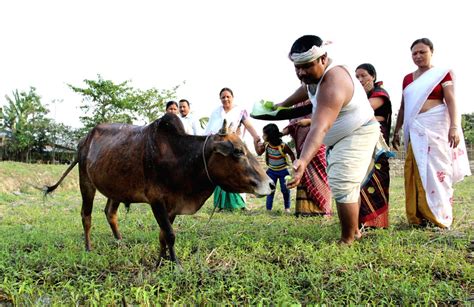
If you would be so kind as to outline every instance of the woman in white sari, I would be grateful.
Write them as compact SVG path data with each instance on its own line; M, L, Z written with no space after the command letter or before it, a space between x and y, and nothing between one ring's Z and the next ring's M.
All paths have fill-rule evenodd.
M229 132L234 132L242 137L241 130L247 129L254 139L254 143L258 143L260 138L248 118L247 110L233 103L233 93L231 89L227 88L223 88L220 92L219 95L222 105L214 110L211 115L205 131L205 135L218 133L225 119L230 130ZM217 186L217 187L214 193L214 206L220 210L227 209L246 209L245 198L244 200L245 194L225 192L221 187ZM244 128L241 127L243 124Z
M419 69L405 76L403 83L403 96L392 141L393 148L397 149L400 143L399 130L403 124L404 145L406 150L405 175L406 211L409 224L425 225L429 222L441 228L449 228L453 221L453 185L467 176L471 175L464 139L454 93L453 76L451 70L435 67L431 63L433 44L429 39L424 38L414 41L411 47L412 59Z

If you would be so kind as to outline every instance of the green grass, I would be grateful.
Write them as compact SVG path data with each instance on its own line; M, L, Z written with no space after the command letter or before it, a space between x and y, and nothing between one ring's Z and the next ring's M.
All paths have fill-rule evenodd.
M80 215L80 196L75 172L66 179L65 184L44 201L39 191L26 184L15 184L13 188L0 190L0 304L29 305L82 305L233 304L264 305L277 304L396 305L473 304L473 278L472 253L467 249L473 237L473 178L469 177L455 187L455 220L452 230L422 229L408 226L405 218L402 178L394 178L391 190L390 228L367 232L365 238L348 249L334 244L341 234L337 218L297 218L283 214L282 196L277 194L272 213L264 211L264 199L247 198L252 210L248 212L217 212L208 224L212 209L210 201L195 215L178 217L174 224L177 237L175 248L182 265L182 271L168 261L160 267L156 267L159 251L158 233L159 228L147 204L133 204L128 214L122 206L119 211L122 242L115 242L103 212L106 199L97 195L93 215L92 240L93 251L85 253ZM6 173L19 181L41 183L41 177L52 184L66 168L65 166L43 166L4 162L0 164L0 180Z

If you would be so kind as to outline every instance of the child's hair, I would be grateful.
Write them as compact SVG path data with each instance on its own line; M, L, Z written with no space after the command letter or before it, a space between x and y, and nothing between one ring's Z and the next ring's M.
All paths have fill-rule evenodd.
M279 146L283 142L281 138L283 135L279 130L278 126L272 123L271 124L267 124L263 129L263 133L267 135L267 139L270 144L274 146Z

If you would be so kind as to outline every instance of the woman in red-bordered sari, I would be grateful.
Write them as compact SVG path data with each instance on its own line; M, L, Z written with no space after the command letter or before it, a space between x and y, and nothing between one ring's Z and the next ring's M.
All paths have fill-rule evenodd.
M415 225L423 225L432 224L442 228L450 228L453 221L453 184L471 174L462 131L458 114L454 92L453 76L450 70L436 67L431 64L433 45L429 38L416 39L411 46L412 59L419 69L405 76L403 83L403 96L392 142L396 150L400 144L398 132L403 123L404 144L407 154L405 164L405 180L406 210L408 222Z
M385 228L389 226L389 194L390 178L389 157L383 153L375 162L375 167L372 174L361 190L361 205L359 215L359 222L362 226L367 227ZM371 105L374 110L374 114L380 125L381 132L386 143L389 144L389 139L391 124L392 106L389 95L383 87L383 81L378 82L375 67L367 62L358 66L356 70L356 76L363 86Z

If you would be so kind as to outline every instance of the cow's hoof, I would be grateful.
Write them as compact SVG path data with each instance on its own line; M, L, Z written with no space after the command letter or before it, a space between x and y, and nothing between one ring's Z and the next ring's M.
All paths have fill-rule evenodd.
M165 255L164 256L160 256L156 266L157 268L162 266L167 262L171 261L172 260L168 257L170 256Z
M180 273L182 273L184 270L182 266L179 261L176 261L175 264L175 270Z
M120 248L124 247L125 245L121 239L120 237L120 239L116 239L115 242L117 247Z

